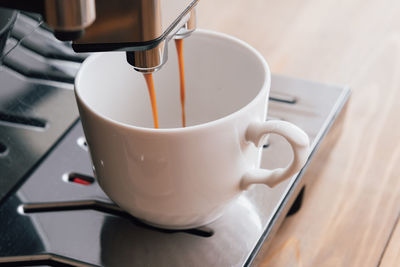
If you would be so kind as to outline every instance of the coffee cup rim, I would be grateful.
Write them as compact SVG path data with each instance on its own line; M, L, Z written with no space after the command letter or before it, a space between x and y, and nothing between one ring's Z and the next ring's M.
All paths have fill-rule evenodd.
M83 62L81 67L76 76L74 83L74 90L77 100L90 112L101 119L118 127L122 127L133 130L151 134L155 134L185 132L203 129L218 125L237 116L240 113L244 112L255 104L258 98L262 95L264 90L268 90L271 83L271 72L268 64L259 51L247 43L236 37L223 33L215 31L202 29L196 29L195 33L200 34L211 35L219 38L228 39L246 48L260 60L265 70L266 77L257 94L253 99L244 106L237 110L221 118L203 123L185 127L163 128L152 128L133 125L118 121L102 114L96 111L89 105L86 102L81 96L78 88L78 84L81 79L82 72L82 68L107 52L103 52L90 56Z

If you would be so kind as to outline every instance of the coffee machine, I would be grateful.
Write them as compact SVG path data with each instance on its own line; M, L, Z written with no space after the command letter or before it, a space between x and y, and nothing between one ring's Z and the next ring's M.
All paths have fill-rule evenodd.
M167 1L155 0L119 0L110 2L106 0L43 0L37 1L1 0L0 7L12 8L42 15L45 22L53 31L56 38L62 41L73 41L72 46L75 52L125 51L127 62L133 66L135 70L142 72L153 72L159 69L167 60L167 42L173 38L185 38L196 28L196 17L195 6L199 0L171 0ZM15 12L8 10L0 10L2 19L9 22L3 26L5 31L11 30L15 16Z
M163 10L163 1L144 0L133 16L112 16L113 4L121 1L96 0L94 21L88 19L83 31L73 27L56 27L51 22L43 24L43 18L48 21L45 7L35 10L45 17L22 10L18 15L14 10L3 9L0 19L0 42L3 52L0 65L0 266L248 266L258 261L271 242L282 221L300 208L303 195L314 178L304 174L308 164L295 176L272 189L262 185L253 186L236 199L220 219L201 228L178 230L165 230L146 225L119 208L104 194L93 175L90 159L73 93L75 76L81 64L92 51L122 51L133 54L133 65L140 71L155 71L166 61L166 43L172 38L186 37L193 28L194 10L195 1L189 1L165 24L156 16L148 34L138 32L136 36L142 36L144 40L107 39L103 36L129 31L124 25L132 25L146 20L143 12L148 12L148 2L161 4L157 8L151 9L154 15ZM280 75L272 75L268 118L289 121L301 127L310 136L311 146L309 163L348 99L350 89L344 86L324 84ZM262 168L274 168L284 166L291 157L285 141L272 135L264 146L261 164ZM109 3L109 24L100 20L100 5ZM16 9L36 11L17 4L40 1L9 1ZM120 14L129 13L127 6L121 6ZM73 44L56 39L75 39ZM9 6L7 1L0 0L0 6ZM81 1L65 0L69 3ZM335 132L340 129L335 125Z

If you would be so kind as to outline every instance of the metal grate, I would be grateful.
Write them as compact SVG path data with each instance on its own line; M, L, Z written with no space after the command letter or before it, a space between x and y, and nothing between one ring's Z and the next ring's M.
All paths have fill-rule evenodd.
M40 254L53 254L67 257L89 265L110 266L172 266L240 266L250 264L265 239L269 240L288 210L296 195L303 187L302 172L291 180L272 189L262 186L255 186L240 196L221 218L204 228L179 231L169 231L147 226L118 208L106 196L95 181L87 186L72 182L67 178L73 173L88 176L92 175L90 158L86 148L81 126L79 121L65 136L14 195L7 200L0 208L0 229L9 229L1 235L6 240L10 240L7 247L0 246L0 257L35 255ZM284 94L296 96L296 103L287 103L287 101L270 101L269 115L274 118L279 118L299 124L310 136L314 152L347 98L349 91L343 88L318 84L274 75L272 81L275 95ZM290 154L281 153L286 141L270 135L269 145L264 151L262 166L271 168L282 165L290 158ZM22 239L31 242L18 242Z
M58 41L49 32L42 28L34 29L38 22L20 13L11 35L17 39L10 38L7 42L3 64L0 68L0 143L5 150L0 155L0 203L13 188L23 180L26 176L55 143L78 118L78 114L72 91L74 76L81 64L75 62L80 62L84 59L82 55L76 57L68 45ZM25 34L31 34L24 38ZM15 46L20 39L22 41Z

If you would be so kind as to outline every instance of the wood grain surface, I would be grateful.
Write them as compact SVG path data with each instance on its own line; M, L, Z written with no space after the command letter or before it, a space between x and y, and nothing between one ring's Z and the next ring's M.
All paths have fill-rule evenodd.
M388 0L229 0L201 0L198 6L198 26L231 34L249 43L262 53L270 65L272 72L323 82L349 85L353 91L339 131L334 129L325 141L308 169L306 177L315 180L311 187L307 188L302 209L296 214L285 221L275 237L272 245L261 255L258 265L266 266L400 266L400 226L398 222L400 211L400 1Z

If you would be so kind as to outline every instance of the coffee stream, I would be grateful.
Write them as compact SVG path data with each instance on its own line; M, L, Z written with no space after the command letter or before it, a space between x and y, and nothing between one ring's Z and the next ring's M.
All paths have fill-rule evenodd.
M158 118L157 105L156 100L155 91L152 73L145 73L143 74L147 84L148 89L151 102L154 125L154 128L159 128L158 123Z
M175 42L177 51L179 67L180 79L180 97L182 113L182 127L186 127L186 123L185 106L185 86L184 69L183 50L183 39L175 39Z
M185 101L185 86L184 71L183 48L183 39L176 39L175 41L178 57L179 66L180 80L180 97L182 113L182 127L186 127ZM153 78L152 73L143 73L148 89L151 102L154 125L154 128L159 128L158 122L158 118L157 105L155 91Z

